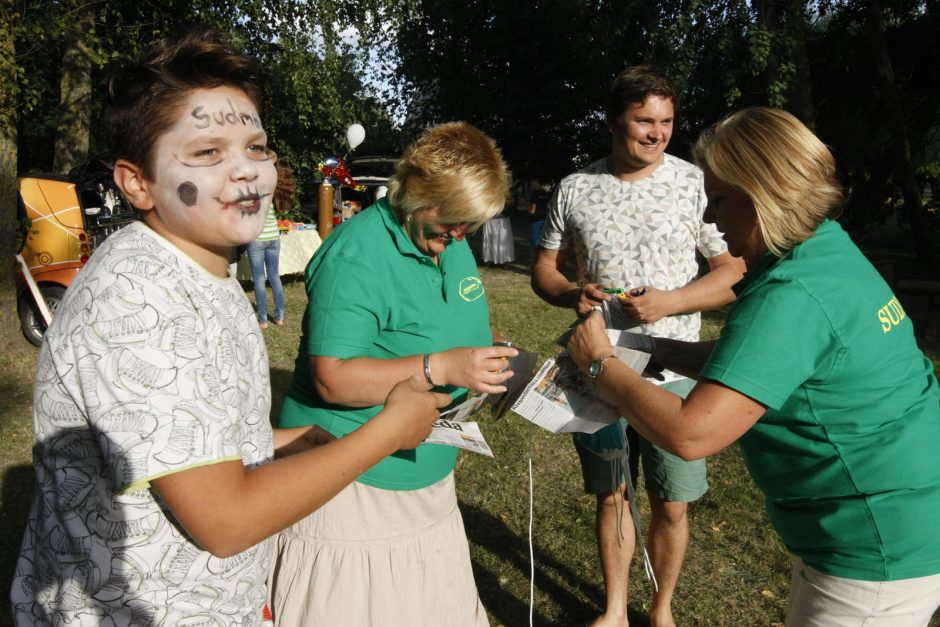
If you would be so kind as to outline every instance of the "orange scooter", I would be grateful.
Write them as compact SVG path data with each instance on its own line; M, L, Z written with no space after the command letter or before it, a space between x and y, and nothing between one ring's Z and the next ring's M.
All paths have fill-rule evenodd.
M72 280L87 262L93 250L111 234L138 219L136 212L113 182L111 163L100 157L72 170L68 175L44 174L28 174L18 178L18 213L21 221L28 225L17 258L21 270L17 276L18 312L23 333L30 342L38 346L55 310Z

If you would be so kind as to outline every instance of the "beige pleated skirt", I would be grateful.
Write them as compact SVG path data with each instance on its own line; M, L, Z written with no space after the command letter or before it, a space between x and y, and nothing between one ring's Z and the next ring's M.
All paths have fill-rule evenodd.
M271 605L276 627L464 627L489 626L488 619L477 592L471 568L468 543L458 508L452 473L429 488L411 491L388 491L354 482L320 509L280 534L271 584Z

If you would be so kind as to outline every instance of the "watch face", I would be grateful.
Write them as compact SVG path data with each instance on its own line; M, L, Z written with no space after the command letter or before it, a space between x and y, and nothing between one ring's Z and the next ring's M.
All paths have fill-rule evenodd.
M592 362L589 366L589 376L592 378L596 378L601 372L603 368L603 359L599 359Z

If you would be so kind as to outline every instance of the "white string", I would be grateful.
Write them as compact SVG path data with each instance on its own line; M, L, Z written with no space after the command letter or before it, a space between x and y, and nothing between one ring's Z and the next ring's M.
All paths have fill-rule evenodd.
M612 493L618 493L617 479L621 474L621 468L627 488L627 498L637 536L637 540L643 550L644 568L647 578L652 584L655 592L659 591L658 584L644 540L632 477L629 471L629 443L624 435L623 445L624 453L621 458L611 460L612 470ZM534 479L532 461L533 439L533 425L529 424L528 429L528 449L527 454L529 485L529 509L528 536L530 567L529 626L534 627L534 586L535 570L533 536L534 514ZM623 539L622 522L623 509L621 495L621 507L617 510L618 526L618 542ZM615 508L618 500L614 498Z
M644 567L647 578L652 584L655 592L659 591L658 584L648 552L643 537L632 477L626 470L624 474L627 486L628 500L637 534L639 543L643 551ZM626 445L626 452L623 458L623 463L628 465L629 451L629 442Z
M533 539L534 505L534 482L532 462L533 436L534 425L528 424L528 449L527 453L528 463L529 487L529 512L528 535L530 566L530 587L529 610L529 623L530 627L534 627L534 579L535 573Z
M610 459L611 471L611 491L617 516L618 544L624 539L622 527L622 517L624 512L622 495L618 488L618 479L622 474L626 483L627 499L635 527L638 544L642 547L644 564L644 568L647 578L652 584L655 592L659 591L658 584L644 540L632 476L629 470L629 462L630 450L629 443L623 433L623 457ZM616 497L617 493L621 494L620 507ZM591 452L600 456L599 453L587 448Z

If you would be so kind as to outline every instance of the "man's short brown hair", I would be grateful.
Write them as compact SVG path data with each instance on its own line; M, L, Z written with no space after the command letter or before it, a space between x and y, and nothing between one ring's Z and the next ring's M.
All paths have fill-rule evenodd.
M605 107L605 113L607 124L613 124L632 104L642 104L650 96L657 96L672 100L674 106L678 107L678 99L674 86L661 72L649 65L636 65L626 69L616 76L611 85Z

